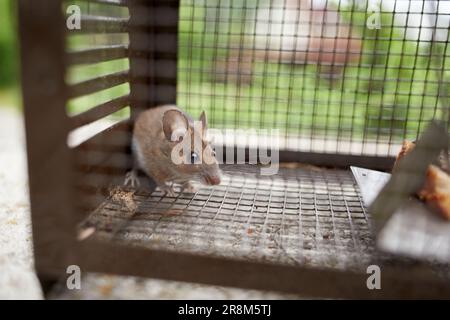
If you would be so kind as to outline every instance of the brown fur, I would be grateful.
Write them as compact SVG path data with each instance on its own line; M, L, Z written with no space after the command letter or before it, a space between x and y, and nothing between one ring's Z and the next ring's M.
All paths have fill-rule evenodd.
M141 169L157 183L162 189L166 188L166 183L178 183L186 185L195 180L208 184L215 184L220 183L220 172L217 161L214 157L213 151L209 143L205 140L206 130L206 117L203 113L201 119L202 125L198 128L194 129L194 120L177 107L173 105L165 105L144 111L138 117L135 123L133 135L133 151L137 168ZM171 136L173 132L178 130L188 132L191 138L190 144L191 150L196 152L201 159L203 154L205 157L201 163L196 164L186 163L177 164L173 162L171 157L173 148L183 140L181 136L178 141L171 141ZM210 161L205 164L205 160Z

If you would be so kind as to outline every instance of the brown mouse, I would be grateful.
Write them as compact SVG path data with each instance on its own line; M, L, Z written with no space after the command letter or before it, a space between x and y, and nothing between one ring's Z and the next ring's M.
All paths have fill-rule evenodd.
M137 174L138 169L143 171L156 182L157 186L169 196L174 196L173 183L180 184L182 192L195 192L195 188L191 182L198 181L206 185L219 185L221 180L221 174L214 151L206 137L207 123L205 112L201 114L199 121L195 121L175 105L165 105L149 109L140 113L135 122L132 140L132 148L134 159L133 169L127 174L124 185L139 186Z

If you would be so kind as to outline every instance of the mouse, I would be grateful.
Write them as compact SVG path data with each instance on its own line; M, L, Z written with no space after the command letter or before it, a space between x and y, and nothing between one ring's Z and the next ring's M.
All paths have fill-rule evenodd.
M174 185L179 184L182 192L194 193L198 190L193 182L199 182L204 185L218 185L221 181L221 173L215 152L207 136L207 123L206 112L202 112L198 121L196 121L176 105L163 105L145 110L138 115L134 123L131 146L133 157L133 167L126 175L124 184L135 188L140 186L138 175L139 170L143 171L148 177L152 178L158 187L168 196L175 196Z

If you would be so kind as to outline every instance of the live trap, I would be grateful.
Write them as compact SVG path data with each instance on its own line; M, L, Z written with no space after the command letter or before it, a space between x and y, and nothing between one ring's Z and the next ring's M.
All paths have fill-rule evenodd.
M448 262L426 262L380 252L375 244L376 228L349 167L354 166L390 171L403 139L417 140L432 119L440 119L448 132L450 53L448 46L448 15L441 1L424 2L420 11L409 1L394 1L395 6L368 11L369 3L347 1L253 0L157 0L21 1L19 7L23 94L26 121L34 247L37 272L43 281L60 276L69 265L79 265L81 270L141 276L202 283L298 293L307 296L332 297L450 297ZM136 191L121 186L132 162L130 146L132 121L142 110L173 102L195 117L205 109L211 129L216 129L216 147L244 153L247 164L223 164L224 179L219 186L201 188L196 194L178 193L172 198L150 184ZM248 164L250 156L265 142L279 152L279 171L274 175L261 175L261 165ZM367 267L375 265L382 269L382 290L369 290ZM409 19L419 19L428 23L410 24Z

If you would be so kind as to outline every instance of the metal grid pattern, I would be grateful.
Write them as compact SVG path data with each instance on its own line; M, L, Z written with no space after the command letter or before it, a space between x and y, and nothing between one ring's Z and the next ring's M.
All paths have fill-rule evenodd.
M293 150L364 155L391 156L397 152L396 145L405 138L416 139L431 118L443 118L448 121L448 88L450 73L450 50L448 45L450 9L445 1L381 1L381 8L376 1L312 0L180 0L178 71L178 104L194 114L199 114L202 109L207 110L212 125L219 128L235 128L278 129L282 144ZM379 20L379 28L367 26L374 18Z
M265 261L288 264L351 269L365 268L376 255L370 230L370 220L363 206L355 183L349 171L331 170L314 168L294 169L281 169L279 175L270 177L260 176L258 166L226 166L223 184L215 187L204 187L195 194L179 194L175 197L164 196L158 189L152 193L129 193L122 191L114 193L83 223L83 227L96 228L94 236L99 239L130 245L193 252L199 254Z

